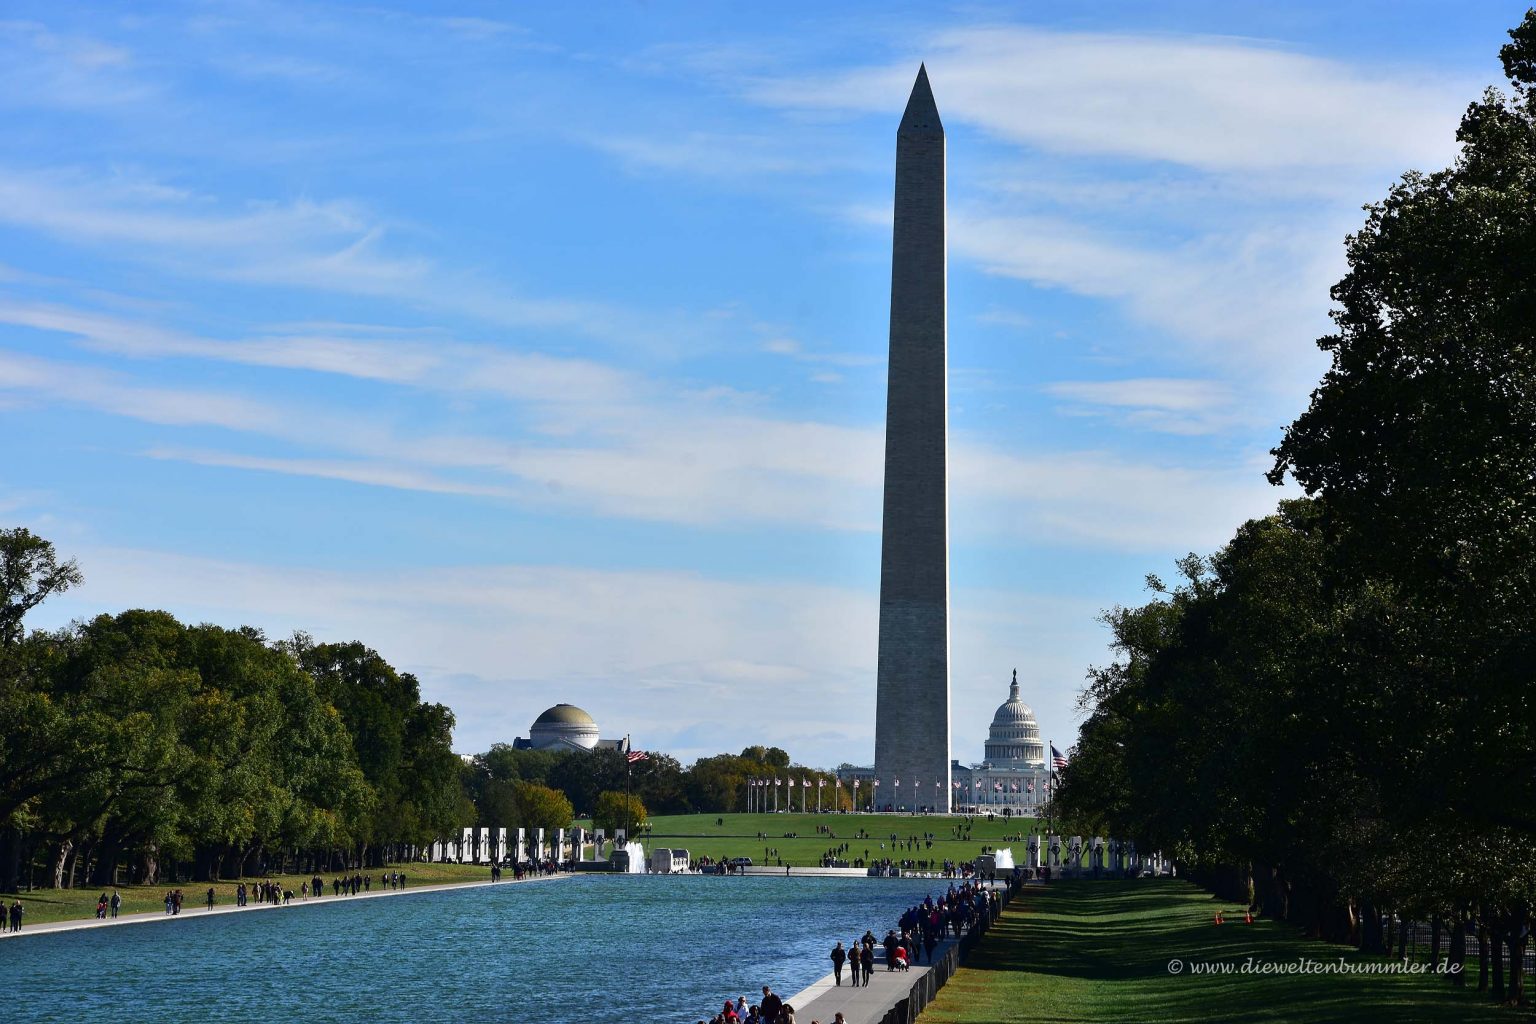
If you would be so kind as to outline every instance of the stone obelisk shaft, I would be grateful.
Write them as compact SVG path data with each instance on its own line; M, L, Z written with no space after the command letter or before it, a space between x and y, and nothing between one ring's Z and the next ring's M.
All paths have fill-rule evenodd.
M950 808L947 489L947 379L945 137L925 70L920 69L897 134L877 691L875 762L878 805L907 809L926 806L946 811Z

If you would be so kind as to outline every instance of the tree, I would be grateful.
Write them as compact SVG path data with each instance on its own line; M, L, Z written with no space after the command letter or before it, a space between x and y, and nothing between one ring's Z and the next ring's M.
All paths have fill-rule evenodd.
M1403 783L1427 779L1435 798L1462 811L1471 825L1536 831L1536 710L1528 699L1536 660L1536 440L1536 355L1531 325L1536 322L1536 16L1530 11L1500 54L1514 97L1490 90L1467 110L1457 134L1462 150L1453 166L1431 174L1407 173L1348 243L1349 272L1334 288L1336 332L1317 343L1333 357L1329 371L1276 450L1271 481L1293 476L1309 494L1322 497L1335 572L1346 583L1374 582L1409 628L1394 631L1380 686L1398 690L1398 706L1433 718L1397 724L1421 734L1425 741L1387 746Z
M744 760L756 762L772 767L785 768L790 765L791 759L788 753L777 747L765 747L761 745L753 745L744 749L740 756Z
M574 818L574 812L570 800L559 791L537 783L515 783L516 823L519 827L550 830L569 828Z
M623 829L629 837L635 835L636 831L647 819L646 808L638 796L626 794L620 791L605 791L598 796L593 816L594 827L609 830Z
M23 637L22 621L25 615L52 594L61 593L82 582L83 578L73 558L59 564L52 544L21 527L0 531L0 649L11 651L19 645Z
M1360 724L1382 783L1369 813L1390 832L1445 846L1468 828L1482 839L1467 865L1436 887L1403 883L1434 915L1461 921L1475 897L1489 908L1485 925L1521 943L1536 895L1530 884L1493 886L1487 879L1529 879L1512 851L1536 845L1536 629L1536 356L1531 325L1536 322L1536 14L1529 11L1500 54L1513 96L1490 90L1469 107L1456 134L1462 150L1452 166L1432 174L1406 174L1348 242L1349 271L1334 289L1336 332L1318 342L1332 357L1329 371L1276 450L1271 481L1293 476L1324 508L1333 587L1363 597L1345 653L1347 669L1382 697ZM1454 826L1425 814L1424 807L1455 807ZM1522 1001L1522 973L1513 970L1510 1001Z

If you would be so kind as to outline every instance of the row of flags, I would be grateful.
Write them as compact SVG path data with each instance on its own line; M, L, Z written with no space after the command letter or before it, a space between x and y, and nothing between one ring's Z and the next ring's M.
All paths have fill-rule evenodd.
M756 787L781 786L811 788L814 780L789 778L753 778L747 779L749 786ZM991 787L993 792L1034 793L1036 783L1029 779L1022 783L1016 780L1005 783L1000 780L994 780ZM1055 778L1055 773L1064 770L1068 764L1068 757L1051 743L1051 778ZM986 783L975 784L956 781L951 784L956 791L986 791ZM636 751L629 754L630 762L642 760L647 756L643 751ZM829 784L829 780L817 778L813 783L819 790ZM1041 783L1043 792L1049 792L1052 787L1051 780ZM880 787L881 779L870 780L870 786ZM856 792L860 780L854 779L850 784ZM902 784L900 779L893 779L893 785L899 788ZM935 788L942 788L943 782L937 779L934 784ZM912 782L913 787L921 786L922 782Z
M824 779L810 780L755 778L748 778L748 785L754 787L781 786L810 788L813 784L818 789L834 783ZM1024 781L1022 790L1019 781L1015 780L1007 785L1000 781L994 781L992 785L993 791L1034 792L1035 784L1033 780ZM955 781L951 785L957 790L973 788L971 783ZM870 785L877 787L882 783L879 779L870 780ZM902 785L901 780L895 779L892 784L897 788ZM942 788L943 782L935 780L935 788ZM851 784L856 789L859 784L859 779L854 779ZM1050 782L1042 783L1043 789L1050 790ZM985 783L975 785L977 789L985 789ZM922 783L912 783L914 787Z
M749 778L748 783L753 786L773 786L786 785L792 787L799 785L809 789L813 784L812 779L798 780L792 778L781 780L777 778L772 779L762 778ZM818 779L813 782L817 788L821 788L828 784L828 780Z

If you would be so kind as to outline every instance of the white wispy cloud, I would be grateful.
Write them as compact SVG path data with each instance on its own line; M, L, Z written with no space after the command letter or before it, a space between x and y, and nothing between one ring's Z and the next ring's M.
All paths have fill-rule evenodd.
M567 358L459 342L433 331L406 332L381 326L357 325L298 325L274 328L256 338L221 340L170 330L148 322L67 306L9 301L0 295L0 322L71 335L92 350L138 359L187 358L310 371L452 392L479 392L544 403L616 401L628 395L636 386L629 374L589 359Z
M1282 394L1287 403L1319 376L1327 362L1309 343L1327 330L1328 287L1344 269L1342 222L1326 232L1312 226L1265 226L1232 235L1209 236L1163 246L1142 243L1134 237L1117 237L1098 227L1055 217L1000 216L973 209L955 215L952 236L955 249L989 273L1121 304L1132 319L1155 327L1178 346L1173 352L1153 341L1120 348L1140 357L1180 355L1239 377L1244 390Z
M690 403L664 391L649 401L567 403L539 410L537 431L520 437L420 430L407 434L375 416L216 392L145 385L130 377L0 350L0 390L86 406L103 412L169 427L215 427L282 442L303 452L223 452L203 445L163 444L150 449L155 458L438 493L512 499L537 507L696 526L737 527L772 524L867 532L878 528L883 432L876 426L854 427L741 413L708 400ZM1024 457L962 439L951 444L951 484L958 541L1031 538L1132 550L1160 551L1169 546L1207 548L1223 541L1237 517L1265 512L1275 498L1251 465L1208 468L1161 464L1096 452L1041 453Z
M1045 386L1046 393L1069 401L1067 410L1074 414L1110 416L1120 423L1141 428L1176 434L1206 434L1229 429L1245 420L1234 407L1234 397L1229 386L1213 380L1165 378L1137 378L1117 380L1081 381L1062 381Z
M395 226L360 204L348 201L307 199L247 201L230 210L214 197L170 187L146 176L94 176L74 171L37 172L0 168L0 221L106 251L118 259L195 277L363 296L415 309L426 308L519 328L554 330L625 347L670 354L722 345L731 317L717 310L699 314L634 310L594 299L520 294L508 286L437 262L402 246L399 254L386 243Z
M946 120L964 121L1006 142L1063 153L1167 162L1213 172L1394 167L1429 160L1443 162L1453 153L1453 127L1476 85L1435 75L1346 64L1257 40L1187 35L1063 31L1013 24L977 24L931 33L908 57L883 64L821 74L755 75L739 82L749 97L768 106L887 113L910 88L919 56L926 62Z

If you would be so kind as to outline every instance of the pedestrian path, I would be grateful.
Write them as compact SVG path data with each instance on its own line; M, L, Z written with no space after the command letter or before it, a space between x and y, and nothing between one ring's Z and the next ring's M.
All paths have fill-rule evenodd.
M882 946L875 946L876 962L867 987L849 985L849 971L845 969L843 985L836 985L835 975L829 974L784 1001L795 1008L796 1020L806 1023L832 1024L836 1012L842 1012L847 1024L880 1024L894 1008L913 993L939 965L949 961L947 968L928 988L929 995L946 981L958 963L958 951L951 955L962 938L947 938L935 947L932 957L921 964L914 962L906 972L888 970ZM1025 883L1018 894L1038 883ZM1007 890L1000 890L1007 905Z
M845 969L842 986L835 985L835 976L831 973L785 1001L794 1007L797 1021L831 1024L837 1011L843 1012L847 1024L878 1024L895 1005L907 997L915 984L933 969L931 964L913 965L905 972L887 970L883 949L876 945L877 960L867 986L853 986L848 983L850 972ZM959 942L952 937L935 947L933 960L936 964Z
M321 896L294 900L286 905L265 903L251 904L243 907L231 904L208 907L184 905L180 914L170 915L157 911L123 914L116 918L69 920L25 925L20 932L0 932L0 939L15 939L35 935L160 922L170 922L252 912L291 910L304 907L342 905L353 901L495 886L515 885L569 878L568 874L532 876L519 880L457 882L423 885L399 889L381 889L344 896Z

